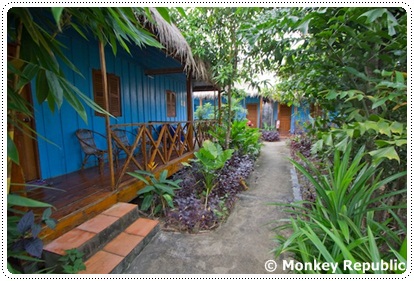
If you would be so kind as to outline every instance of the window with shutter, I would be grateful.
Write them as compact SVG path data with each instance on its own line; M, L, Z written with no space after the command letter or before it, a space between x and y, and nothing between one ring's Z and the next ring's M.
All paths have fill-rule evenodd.
M174 92L170 91L166 91L167 112L167 117L176 117L176 95Z
M109 106L108 112L114 116L122 116L121 107L120 77L113 74L107 74L107 78L109 98L108 102ZM103 108L105 108L102 75L100 70L93 70L93 84L94 100L97 104ZM101 116L103 115L95 111L95 115Z

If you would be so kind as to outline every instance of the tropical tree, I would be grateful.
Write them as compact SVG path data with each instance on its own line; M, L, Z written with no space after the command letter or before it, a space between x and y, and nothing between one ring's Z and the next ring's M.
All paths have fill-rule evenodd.
M214 82L226 93L228 105L232 104L232 95L236 94L234 87L235 82L249 77L242 67L245 54L245 49L244 38L241 34L243 23L253 17L261 8L256 8L227 7L229 8L191 8L186 11L186 17L178 20L178 24L184 35L191 46L194 54L208 62L211 67L212 75ZM230 140L231 116L232 107L226 107L227 112L225 121L226 131L225 148L228 148Z
M372 250L379 243L386 232L396 238L396 250L400 246L406 234L406 177L402 176L407 166L407 83L406 79L407 63L407 23L406 12L401 8L287 8L268 10L262 14L259 25L251 24L247 29L251 34L258 33L256 42L251 49L251 54L263 56L272 61L277 72L280 82L274 90L273 97L292 104L317 103L322 109L322 115L311 120L308 132L314 140L313 151L323 158L325 163L331 163L341 151L348 151L349 159L340 158L345 163L356 158L356 153L349 151L350 145L357 147L365 146L367 153L363 159L363 164L379 170L369 174L368 186L374 186L376 180L396 177L396 180L381 185L379 207L369 218L377 225L387 225L388 229L382 228L380 232L373 235L367 227ZM343 240L330 241L323 236L320 245L326 247L342 245ZM290 224L299 234L301 219L294 219ZM318 211L327 206L318 201L314 206ZM323 183L333 183L322 172ZM308 174L311 182L315 176L316 171ZM299 243L301 255L305 253L303 244ZM301 240L289 236L288 241ZM322 246L314 252L320 255ZM274 56L265 54L273 50ZM309 221L305 220L306 228L309 228ZM356 226L361 227L361 223L357 221Z
M276 69L280 83L274 88L268 90L275 99L292 104L318 104L324 114L312 122L314 135L318 141L314 147L314 151L332 150L333 140L342 151L349 138L355 139L358 144L366 144L371 156L377 161L384 157L388 159L384 165L394 161L406 164L406 115L407 23L406 12L401 8L365 8L348 7L344 8L279 8L263 10L257 19L257 23L249 22L245 24L244 33L250 36L254 35L254 40L250 40L249 55L261 57ZM398 168L406 165L391 165Z

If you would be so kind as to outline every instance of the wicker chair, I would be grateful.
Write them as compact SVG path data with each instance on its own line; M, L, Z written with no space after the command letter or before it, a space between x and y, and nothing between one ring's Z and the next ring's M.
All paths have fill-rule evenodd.
M126 149L130 151L133 147L133 146L130 141L130 138L135 141L136 135L131 132L125 130L119 129L115 129L111 131L119 140ZM121 146L117 141L113 140L113 145L114 149L113 152L115 159L116 166L118 167L119 155L123 150ZM136 154L136 152L134 152L134 157ZM131 135L130 136L130 137L127 136Z
M85 155L84 159L82 163L81 169L83 169L86 162L88 160L90 156L94 156L97 158L99 167L99 173L101 174L103 173L104 163L104 157L108 152L109 151L98 148L95 142L95 137L100 137L105 138L105 136L99 133L86 129L80 129L76 131L76 136Z

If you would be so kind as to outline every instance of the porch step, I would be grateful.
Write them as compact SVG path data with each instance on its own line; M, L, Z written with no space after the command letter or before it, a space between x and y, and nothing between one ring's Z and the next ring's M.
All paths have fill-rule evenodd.
M140 253L145 246L149 242L159 229L158 222L156 221L143 218L139 218L137 205L126 203L118 203L114 206L49 243L44 248L44 257L47 266L53 266L60 257L65 254L65 250L76 249L84 254L84 258L86 270L78 272L83 274L94 273L98 274L121 273L133 258Z

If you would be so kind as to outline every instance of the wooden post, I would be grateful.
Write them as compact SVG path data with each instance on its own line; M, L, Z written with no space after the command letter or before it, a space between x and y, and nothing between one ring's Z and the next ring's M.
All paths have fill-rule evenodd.
M100 59L102 77L103 87L103 92L105 110L109 113L109 100L108 85L106 71L106 65L105 56L104 45L102 41L99 41L99 45ZM105 114L105 125L107 138L108 152L108 159L110 171L111 185L114 190L115 187L115 181L113 161L112 146L112 140L110 126L110 118L108 114Z
M262 128L263 114L263 100L262 96L260 96L259 103L259 128Z
M187 75L187 81L186 85L187 91L187 121L192 122L194 121L193 110L193 97L192 80L192 76L190 71ZM190 144L190 148L194 149L194 139L193 134L194 136L193 126L189 126L188 129L188 141Z
M222 108L221 92L219 88L218 91L218 123L221 124L221 106Z
M214 89L213 92L213 98L214 114L214 119L218 118L217 117L217 113L216 100L216 89Z
M187 76L187 81L186 85L187 91L187 120L189 121L193 121L193 93L192 86L191 75L190 72Z

